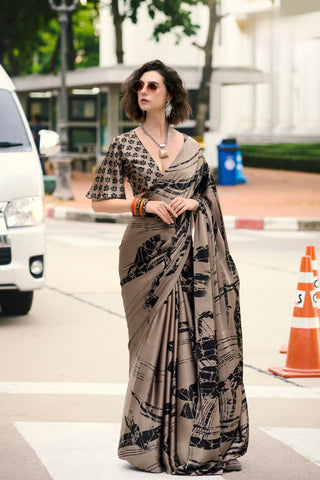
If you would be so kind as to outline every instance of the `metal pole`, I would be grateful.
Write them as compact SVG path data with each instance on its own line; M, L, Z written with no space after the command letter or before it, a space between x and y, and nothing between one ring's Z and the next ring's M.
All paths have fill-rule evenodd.
M68 17L67 13L63 11L59 16L59 22L61 33L61 80L60 103L60 116L59 127L61 139L61 143L62 151L68 151L67 119L67 102L66 79L66 74L67 68L66 63L66 41L67 31Z
M65 0L61 0L59 5L56 4L55 0L49 0L50 7L59 13L60 36L61 44L61 82L59 100L59 112L58 129L60 136L61 150L56 159L56 188L53 196L58 199L65 200L73 199L73 195L71 189L71 159L68 153L68 134L67 111L67 95L66 80L67 64L66 60L67 48L67 36L68 14L76 9L79 0L73 0L68 6Z

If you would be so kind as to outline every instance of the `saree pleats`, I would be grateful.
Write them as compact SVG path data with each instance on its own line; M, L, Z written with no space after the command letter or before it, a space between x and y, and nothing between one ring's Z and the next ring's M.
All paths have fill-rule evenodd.
M120 249L119 270L129 338L130 368L128 388L125 400L118 455L139 469L156 473L164 470L170 474L193 475L222 474L226 460L244 455L248 444L248 413L242 375L243 366L238 274L228 248L223 222L214 184L201 155L193 142L187 142L178 161L160 176L146 194L150 200L168 201L178 195L196 198L200 204L197 215L187 212L179 217L173 225L166 225L158 217L132 218L125 232Z

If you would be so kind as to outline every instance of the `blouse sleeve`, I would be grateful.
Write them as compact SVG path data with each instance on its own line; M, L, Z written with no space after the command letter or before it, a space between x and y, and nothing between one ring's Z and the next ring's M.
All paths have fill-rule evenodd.
M89 191L86 195L87 198L98 201L113 198L125 199L124 179L123 168L123 156L118 137L115 137L110 144L108 151L103 161L98 169L94 180Z

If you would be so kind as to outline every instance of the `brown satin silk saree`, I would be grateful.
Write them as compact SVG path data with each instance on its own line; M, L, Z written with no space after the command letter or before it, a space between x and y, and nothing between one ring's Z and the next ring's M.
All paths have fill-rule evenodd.
M151 200L169 201L177 195L197 199L200 205L197 215L188 212L180 216L173 225L164 224L157 216L132 217L125 232L120 248L119 272L129 337L130 368L128 388L125 400L118 455L138 468L151 472L165 472L178 475L197 475L222 474L225 462L246 453L248 441L248 413L242 375L243 370L241 325L239 299L239 281L237 271L229 251L215 186L198 144L186 136L183 148L167 170L161 172L133 131L115 138L88 194L89 199L125 198L121 178L127 176L136 196L141 192Z

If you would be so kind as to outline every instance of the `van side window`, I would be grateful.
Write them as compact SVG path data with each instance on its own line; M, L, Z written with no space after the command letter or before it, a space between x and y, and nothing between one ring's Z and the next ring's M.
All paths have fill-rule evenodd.
M4 89L0 89L0 150L5 149L9 151L30 151L32 150L29 138L22 119L21 114L16 103L16 100L13 93Z

